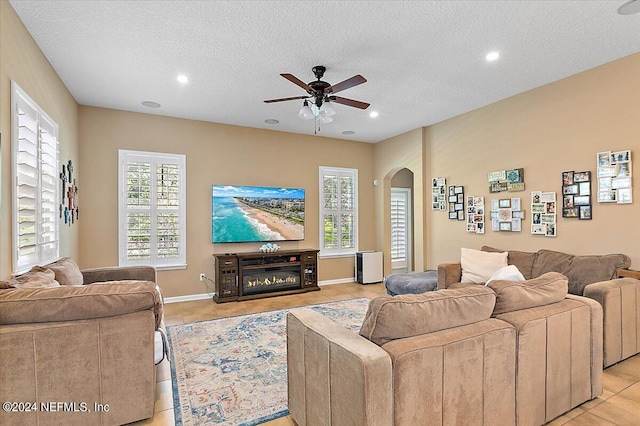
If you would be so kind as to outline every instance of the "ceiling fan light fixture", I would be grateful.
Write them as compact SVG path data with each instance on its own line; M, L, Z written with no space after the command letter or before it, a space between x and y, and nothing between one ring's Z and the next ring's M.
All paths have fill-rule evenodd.
M303 106L300 110L298 114L298 117L302 119L312 119L314 116L313 112L309 106L308 101L304 100Z
M620 15L628 15L635 14L640 12L640 0L631 0L620 6L617 10Z
M334 108L332 103L327 101L323 104L322 109L326 115L331 116L336 114L336 112Z
M318 122L323 123L329 123L333 121L333 119L331 116L324 114L321 113L318 117Z

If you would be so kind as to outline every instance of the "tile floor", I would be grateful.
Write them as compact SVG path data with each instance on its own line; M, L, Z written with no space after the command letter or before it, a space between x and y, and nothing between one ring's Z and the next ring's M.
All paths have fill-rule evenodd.
M640 425L640 354L604 370L604 391L601 396L582 405L548 423L553 426L585 426L600 425L635 426ZM168 326L177 324L280 309L359 297L373 297L386 294L383 284L362 285L353 283L323 286L321 291L247 301L217 304L211 300L175 303L165 305L165 321ZM167 361L163 361L158 368L156 392L155 414L152 418L132 424L134 425L174 426L173 397L172 393L170 367ZM264 426L295 426L295 422L288 416L265 423Z

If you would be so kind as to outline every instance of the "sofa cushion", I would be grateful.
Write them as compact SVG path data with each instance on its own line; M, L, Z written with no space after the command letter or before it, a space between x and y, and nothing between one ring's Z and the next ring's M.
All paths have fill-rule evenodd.
M144 281L116 281L85 286L60 286L56 288L29 288L6 291L0 291L0 325L68 321L118 316L152 308L156 317L156 327L160 325L162 318L162 302L160 296L155 287L155 283Z
M508 281L512 281L521 282L526 280L523 275L518 269L515 265L508 265L501 268L492 275L487 281L484 285L487 285L493 281L499 280Z
M461 282L466 283L484 284L491 276L495 272L502 267L507 265L507 252L501 252L491 253L465 248L461 248L461 263L462 271Z
M549 272L536 278L529 280L520 282L500 280L493 281L487 285L491 289L496 292L496 302L493 314L497 315L502 313L525 309L549 304L558 302L564 299L567 294L568 284L567 277L557 272Z
M62 285L83 285L83 276L78 266L72 258L65 257L47 266L50 269L55 273L55 279Z
M397 339L420 335L473 323L490 318L495 304L495 292L486 287L472 285L464 288L447 289L415 295L411 294L395 296L387 296L377 297L371 300L360 333L364 337L379 345Z
M15 278L5 281L0 281L0 289L19 288L49 288L58 287L61 285L55 280L55 276L54 272L47 268L35 266L28 272Z
M628 268L631 263L630 258L623 254L593 255L574 256L569 254L548 250L540 250L533 268L533 276L538 276L551 271L558 272L566 276L569 281L569 293L577 295L582 295L586 285L597 282L613 279L616 277L616 271L621 268Z
M508 250L508 264L516 266L523 275L525 279L530 279L537 275L532 275L533 266L537 257L537 252L528 252L512 250ZM483 246L480 250L487 252L506 252L506 250L502 250L488 246Z

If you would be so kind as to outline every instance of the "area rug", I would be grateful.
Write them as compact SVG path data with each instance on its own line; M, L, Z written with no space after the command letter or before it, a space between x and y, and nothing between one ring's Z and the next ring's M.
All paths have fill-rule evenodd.
M297 308L280 310L178 325L168 327L168 336L171 349L171 372L173 389L175 421L176 426L207 425L254 425L287 415L286 313ZM369 299L360 298L307 306L357 333L364 319Z

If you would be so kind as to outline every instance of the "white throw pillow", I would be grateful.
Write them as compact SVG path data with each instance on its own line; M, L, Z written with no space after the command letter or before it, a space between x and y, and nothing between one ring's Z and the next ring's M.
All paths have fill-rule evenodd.
M507 265L507 260L508 252L497 253L487 252L471 249L461 248L461 260L462 274L461 283L468 283L483 284L498 270Z
M488 280L485 285L488 285L491 281L498 280L503 280L519 282L525 281L524 277L515 265L508 265L501 268L492 275Z

